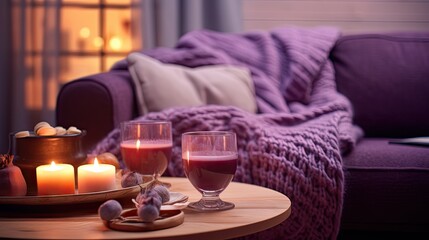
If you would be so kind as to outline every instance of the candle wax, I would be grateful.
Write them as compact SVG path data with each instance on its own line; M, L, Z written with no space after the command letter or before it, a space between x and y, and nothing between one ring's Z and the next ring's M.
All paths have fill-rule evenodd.
M74 167L69 164L57 164L53 163L48 165L42 165L36 168L37 183L38 195L52 195L71 194L75 194L75 188Z
M108 164L98 164L98 161L95 161L94 164L88 164L78 167L78 192L81 193L96 192L101 191L112 190L116 189L116 185L115 174L116 169L115 166Z

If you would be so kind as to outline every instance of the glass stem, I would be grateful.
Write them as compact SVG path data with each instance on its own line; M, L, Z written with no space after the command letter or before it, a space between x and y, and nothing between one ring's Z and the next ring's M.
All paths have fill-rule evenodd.
M220 201L219 194L217 193L209 193L203 192L202 195L202 199L200 200L202 203L204 207L213 208L220 207L223 205L221 199Z

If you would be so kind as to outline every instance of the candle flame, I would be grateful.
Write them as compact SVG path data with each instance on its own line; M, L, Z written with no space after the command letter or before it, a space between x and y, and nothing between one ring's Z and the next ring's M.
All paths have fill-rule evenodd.
M139 149L140 145L140 140L137 140L136 143L136 148Z
M95 158L94 161L94 167L97 168L99 167L99 163L97 158Z
M55 171L61 169L62 167L58 165L56 165L55 161L51 161L51 163L47 169L47 170L51 171Z

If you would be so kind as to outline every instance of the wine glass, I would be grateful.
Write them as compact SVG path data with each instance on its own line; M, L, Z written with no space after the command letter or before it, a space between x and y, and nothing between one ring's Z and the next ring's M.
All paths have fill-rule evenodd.
M203 195L199 201L190 203L187 207L199 211L215 211L231 209L235 206L233 203L222 201L219 196L226 188L232 180L235 174L237 166L237 146L235 133L224 131L202 131L198 132L190 132L182 134L182 161L186 176L194 187Z
M159 183L170 187L170 184L161 182L158 179L166 170L172 154L172 137L171 122L167 121L127 121L121 123L121 145L120 143L122 158L127 168L131 171L142 174L143 178L150 177L154 182L152 183Z

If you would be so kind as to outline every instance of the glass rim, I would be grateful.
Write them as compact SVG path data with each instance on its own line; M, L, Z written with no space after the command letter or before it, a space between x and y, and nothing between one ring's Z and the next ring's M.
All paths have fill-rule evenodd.
M235 132L231 131L220 131L214 130L216 131L195 131L183 133L182 136L214 136L231 135L236 136Z
M132 120L128 121L124 121L120 123L122 126L127 124L132 125L141 125L158 124L167 124L172 125L171 121L159 120Z

